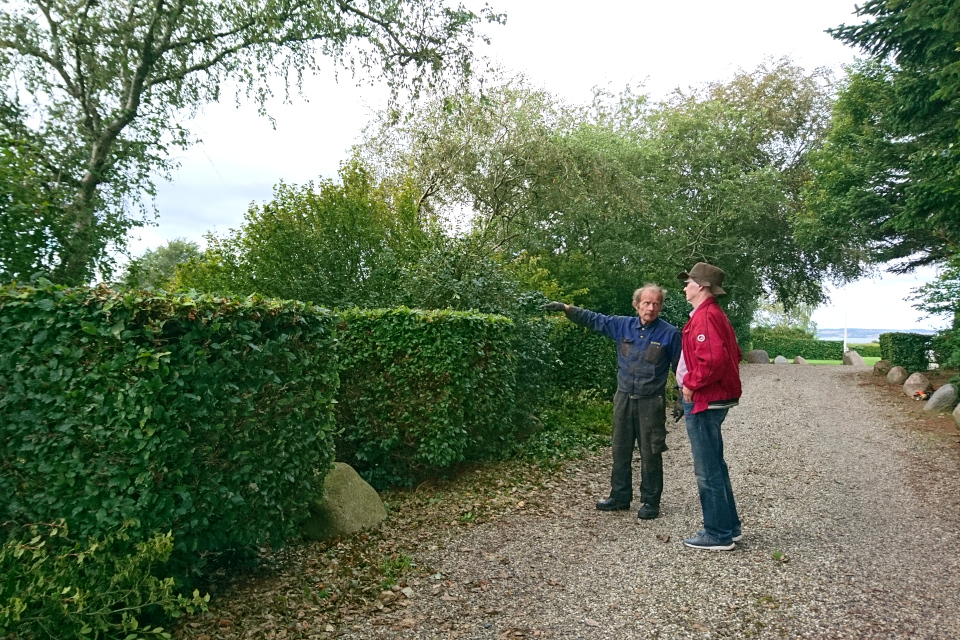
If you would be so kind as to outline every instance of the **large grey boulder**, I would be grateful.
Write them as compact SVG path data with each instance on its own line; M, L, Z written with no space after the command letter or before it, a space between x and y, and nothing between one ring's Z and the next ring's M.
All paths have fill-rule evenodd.
M889 373L891 369L891 365L890 361L886 360L880 360L874 364L874 375L879 376L885 376Z
M774 360L774 364L790 364L790 361L788 360L783 356L782 355L778 355Z
M919 391L932 392L932 385L928 379L921 372L915 372L909 376L903 385L903 391L907 396L912 398Z
M896 366L891 368L886 377L889 384L901 385L908 379L908 374L904 367L900 366Z
M958 427L960 427L960 405L958 405L954 410L952 414L956 423L957 423Z
M941 412L951 411L957 403L957 387L952 384L945 384L934 392L924 406L924 411Z
M865 362L862 357L859 353L853 350L848 350L843 354L842 361L842 365L859 366L865 366Z
M769 356L767 352L763 350L752 350L747 353L746 359L748 363L757 364L769 364L770 362Z
M796 364L807 364L807 362L803 357L798 355L793 359L793 363Z
M312 540L321 541L340 536L347 536L366 528L373 527L386 518L386 510L377 492L357 474L353 468L343 463L335 463L324 482L324 494L322 500L312 500L310 506L311 516L302 524L302 530L305 537Z

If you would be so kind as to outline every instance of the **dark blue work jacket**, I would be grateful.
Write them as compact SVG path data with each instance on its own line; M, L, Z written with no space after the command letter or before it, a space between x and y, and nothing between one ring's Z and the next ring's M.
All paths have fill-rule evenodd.
M642 325L638 316L608 316L577 307L571 307L567 316L570 320L616 341L618 356L618 389L632 396L649 397L663 395L669 370L676 367L681 351L681 334L677 328L659 318L648 325Z

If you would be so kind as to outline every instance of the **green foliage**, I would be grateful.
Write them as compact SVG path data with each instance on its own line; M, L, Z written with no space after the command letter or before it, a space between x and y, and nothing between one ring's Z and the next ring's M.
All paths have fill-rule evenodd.
M956 329L942 331L931 339L931 350L933 351L934 359L941 369L960 369L960 330Z
M190 598L174 593L174 579L157 577L159 566L167 561L173 549L173 535L160 533L133 543L127 530L133 525L128 521L111 533L90 538L84 543L72 541L63 519L48 525L28 525L21 528L4 525L6 541L0 550L0 636L35 640L69 638L131 640L172 637L159 624L166 618L205 609L210 595L201 597L196 590Z
M909 372L928 371L929 359L927 353L931 347L931 336L927 335L910 333L884 333L879 335L879 344L882 359L889 360L892 366L902 366Z
M428 96L411 114L385 112L358 151L386 179L411 178L421 194L422 209L438 220L468 210L473 231L489 252L523 256L548 273L536 280L550 296L608 314L631 314L631 292L649 280L670 288L663 316L681 326L689 310L676 283L676 274L703 259L726 270L729 295L721 301L740 339L746 342L757 301L768 293L788 304L821 302L823 277L856 274L857 258L828 235L816 236L806 225L800 189L809 177L807 152L817 147L826 127L829 103L828 79L781 60L735 77L731 82L706 86L689 95L676 95L656 105L628 90L616 96L600 93L587 108L570 107L520 78L500 78L478 90Z
M960 23L956 18L956 0L869 0L857 8L857 15L866 19L862 24L844 25L830 31L834 37L865 52L870 58L851 66L847 80L840 88L827 145L815 158L814 211L829 233L852 238L868 252L867 257L878 261L899 260L896 271L908 271L919 265L942 262L956 254L960 239L960 151L955 144L960 130L960 56L956 44L960 39Z
M156 289L172 289L177 266L199 258L201 254L199 247L196 243L180 238L175 238L166 244L155 249L149 249L141 256L132 260L121 274L119 284L123 287L137 289L147 288Z
M789 338L762 334L752 336L752 348L766 351L772 358L780 354L789 359L800 356L808 360L841 360L843 356L843 341L837 341Z
M558 361L553 374L554 389L559 393L592 390L608 398L612 398L617 388L617 361L616 346L614 342L602 335L575 324L563 318L557 318L555 322L550 340L556 351Z
M881 351L879 343L852 344L848 343L848 348L856 352L864 358L881 358Z
M130 520L127 535L137 542L157 531L172 531L176 539L175 561L193 563L201 554L269 542L277 545L296 532L310 499L320 492L323 473L332 460L333 400L338 383L334 350L334 319L327 311L299 303L256 299L234 300L205 296L113 292L109 290L49 286L0 288L0 494L0 522L49 522L64 516L79 537L102 536Z
M146 222L127 209L154 194L154 175L167 176L178 165L169 150L188 147L194 139L180 122L209 102L219 100L221 87L236 83L239 94L255 99L262 109L278 79L288 90L301 88L303 75L319 68L321 55L352 69L369 69L388 78L395 90L412 89L469 73L473 55L470 45L480 37L474 30L481 21L502 22L504 18L485 6L479 16L461 5L449 6L442 0L390 0L358 6L348 2L250 2L245 0L139 3L103 0L81 6L36 1L7 4L0 16L0 92L29 102L17 112L4 113L8 128L26 128L35 143L29 165L43 168L43 181L62 203L47 245L37 253L58 282L77 285L87 281L99 269L108 273L112 265L110 245L123 246L127 231ZM40 231L43 220L38 218L30 230Z
M503 317L452 311L421 311L402 308L393 310L352 310L341 314L340 385L336 408L339 431L336 441L338 459L348 462L375 487L411 483L427 474L442 471L464 461L504 457L518 425L512 421L517 361L511 350L515 331L513 322Z
M610 441L613 405L608 395L601 394L592 388L579 391L561 391L554 396L542 415L542 427L518 444L518 456L524 459L547 463L579 456L588 451L596 451Z
M196 259L178 268L176 287L246 296L255 293L269 297L307 301L333 308L392 306L398 303L397 283L401 267L413 258L406 253L413 252L420 236L416 210L409 190L392 191L371 181L370 174L356 162L341 167L341 182L323 181L299 187L282 183L274 187L274 200L261 206L251 205L241 228L224 237L208 236L208 249L203 259Z

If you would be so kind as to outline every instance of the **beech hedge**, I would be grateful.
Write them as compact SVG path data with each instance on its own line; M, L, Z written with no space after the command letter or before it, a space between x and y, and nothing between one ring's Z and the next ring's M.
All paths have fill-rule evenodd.
M791 359L798 355L806 359L827 360L842 360L843 354L843 342L811 339L798 339L773 336L754 337L752 344L752 348L766 351L772 359L778 355Z
M892 366L902 366L910 372L923 371L928 371L929 360L927 352L931 349L931 342L932 336L922 334L892 332L880 334L879 339L880 349L882 358L890 361Z
M865 358L870 357L881 357L881 354L879 344L870 343L854 344L847 343L849 348Z
M404 308L341 311L340 386L336 409L339 428L336 440L337 459L349 463L375 487L409 484L423 476L461 462L499 457L511 450L517 425L514 401L517 389L517 357L513 350L516 329L512 321L502 316L452 311L425 311Z
M554 390L558 392L569 391L576 392L586 390L594 390L605 396L612 397L617 387L617 356L615 342L600 334L578 325L562 317L553 319L554 323L549 339L555 350L557 359L554 366L553 379Z
M134 543L160 532L173 532L176 554L194 557L204 552L282 541L296 532L311 499L322 490L323 473L333 460L333 403L338 383L335 355L335 317L325 310L301 303L252 298L237 300L201 295L170 295L50 286L0 288L0 494L0 521L24 524L67 519L73 535L103 537L123 526Z

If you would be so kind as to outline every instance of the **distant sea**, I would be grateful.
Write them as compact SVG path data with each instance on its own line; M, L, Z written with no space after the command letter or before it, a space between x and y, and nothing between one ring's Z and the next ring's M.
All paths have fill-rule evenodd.
M915 333L927 335L933 335L937 331L926 329L875 329L847 328L847 343L868 343L877 341L880 334L893 332L906 333ZM829 328L827 329L818 329L817 337L822 340L843 340L844 332L844 328Z

